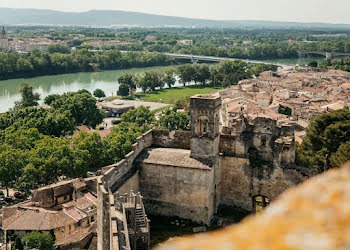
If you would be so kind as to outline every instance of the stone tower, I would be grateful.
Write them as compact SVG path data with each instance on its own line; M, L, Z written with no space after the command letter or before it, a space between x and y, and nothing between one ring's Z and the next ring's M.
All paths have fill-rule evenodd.
M9 49L9 44L7 35L4 27L2 27L2 31L0 37L0 51L8 51Z
M216 162L219 151L219 121L221 105L221 97L214 95L196 95L190 98L191 122L191 157L196 159L212 167Z

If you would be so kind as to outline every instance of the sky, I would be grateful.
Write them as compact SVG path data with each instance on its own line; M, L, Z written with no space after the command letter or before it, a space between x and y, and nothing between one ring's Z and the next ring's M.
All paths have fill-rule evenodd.
M120 10L141 12L155 14L218 20L260 20L283 21L312 22L333 23L345 23L350 24L350 15L348 14L350 9L350 0L170 0L78 0L0 0L0 7L48 9L57 10L79 12L91 10Z

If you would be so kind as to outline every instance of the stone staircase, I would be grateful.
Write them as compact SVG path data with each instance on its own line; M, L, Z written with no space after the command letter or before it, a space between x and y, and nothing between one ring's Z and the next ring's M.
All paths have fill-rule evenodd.
M119 210L123 210L124 218L120 221L123 221L122 225L119 227L124 230L120 232L121 240L124 244L125 233L123 232L127 231L129 235L127 235L129 242L128 241L129 246L126 246L126 249L137 250L148 250L150 242L150 236L149 221L146 214L143 203L141 193L134 194L131 190L130 194L121 195L118 193L114 194L116 204L118 204Z

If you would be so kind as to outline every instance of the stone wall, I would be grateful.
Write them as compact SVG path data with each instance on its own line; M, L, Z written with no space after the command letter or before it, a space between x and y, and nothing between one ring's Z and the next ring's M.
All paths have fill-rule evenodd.
M97 187L98 199L98 249L108 249L108 244L112 250L118 240L115 234L114 222L114 200L111 194L117 191L121 193L127 193L131 190L142 193L147 213L156 215L171 216L176 216L194 221L198 223L209 224L219 204L239 207L249 211L253 210L253 197L257 195L263 195L273 200L285 190L298 184L313 175L308 170L298 169L292 164L280 164L295 157L284 151L285 143L276 144L273 135L275 128L274 124L266 124L262 119L263 127L247 127L242 129L249 132L235 135L221 135L212 139L210 145L215 146L220 153L213 157L213 164L207 169L151 164L134 162L137 157L145 148L154 147L190 149L190 132L158 130L152 130L139 137L133 146L133 150L119 163L104 168L104 175L100 177ZM252 168L249 163L248 150L250 146L256 146L260 152L268 151L268 161L271 155L278 153L278 157L273 162L268 162L269 165ZM265 146L260 144L262 140L261 135L267 135ZM278 133L283 135L289 131L281 128ZM202 137L201 142L205 143Z
M224 228L217 232L210 233L177 238L160 245L156 250L167 250L171 249L182 250L195 250L199 249L204 250L238 249L251 250L292 249L296 250L315 249L331 250L340 249L350 249L350 244L349 237L347 233L349 229L349 211L348 207L350 194L350 162L347 165L340 169L331 170L321 175L317 176L293 189L291 189L284 193L260 214L248 218L237 224Z
M114 204L114 196L111 194L120 188L125 189L127 185L134 188L137 182L137 169L133 164L136 157L146 148L152 146L152 131L148 131L137 139L132 151L126 155L124 159L118 163L108 166L103 169L104 174L98 178L97 183L98 206L97 211L97 218L98 246L98 250L113 249L118 249L118 240L116 224L116 218Z
M214 210L211 208L213 200L214 171L203 169L187 168L141 163L140 178L140 187L147 213L156 215L171 216L177 216L183 218L192 220L199 223L209 224L212 215L210 211Z
M154 130L152 131L153 137L153 146L156 147L169 148L173 148L190 149L190 137L191 135L189 131L179 131L159 130Z
M99 250L110 249L115 249L110 247L113 241L112 239L111 212L111 207L110 205L111 203L108 191L105 188L103 181L103 177L102 177L98 179L97 188L98 205L97 208L97 249Z
M140 184L139 171L136 172L136 173L123 184L117 189L117 193L118 192L121 194L130 193L131 189L134 193L136 193L140 191Z
M133 146L133 150L126 155L124 159L116 164L109 166L104 168L104 173L103 180L106 186L110 189L112 193L114 192L123 184L136 173L137 169L133 164L136 158L144 149L152 146L152 129L138 138L136 142Z
M249 159L227 156L222 156L220 165L221 169L221 181L220 194L221 204L237 206L249 211L253 211L253 205L252 198L257 195L262 195L267 197L271 200L273 200L283 192L288 189L302 182L315 174L312 170L304 169L282 167L264 166L257 168L252 168L249 163Z

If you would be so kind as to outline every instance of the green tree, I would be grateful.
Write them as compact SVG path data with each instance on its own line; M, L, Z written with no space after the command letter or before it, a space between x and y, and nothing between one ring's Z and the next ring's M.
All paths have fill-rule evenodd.
M185 64L177 67L177 73L180 79L180 82L184 85L182 86L186 86L186 83L188 83L192 81L193 79L194 74L195 76L195 71L194 67L190 64Z
M37 93L33 93L33 87L32 87L27 83L23 83L21 86L20 93L22 97L22 99L18 102L16 102L15 107L16 108L20 108L33 106L37 106L40 99L40 95Z
M34 249L45 250L49 250L54 249L54 240L51 234L47 233L34 232L30 232L30 233L25 234L22 239L22 243L24 247L25 250Z
M117 126L113 127L111 133L107 135L107 136L103 141L104 148L105 154L105 164L107 165L112 164L118 162L124 158L126 154L132 150L132 146L136 141L137 137L141 135L148 130L149 130L150 126L146 124L140 125L136 124L138 123L123 122Z
M144 126L142 125L148 124L149 125L153 123L155 118L154 117L153 113L151 112L149 107L142 106L138 108L133 110L130 110L122 115L122 121L124 122L131 123L135 123L139 126Z
M56 53L69 54L71 51L69 47L65 45L61 44L53 44L49 45L47 49L50 54Z
M47 96L46 96L44 100L44 103L47 105L51 105L52 101L53 102L61 96L57 94L52 94Z
M333 167L338 167L349 161L350 161L350 141L347 142L342 144L341 144L336 153L331 156L330 160Z
M139 87L141 87L145 93L145 90L149 89L152 91L153 91L157 88L163 88L164 84L162 80L161 76L158 72L154 71L146 71L143 76L139 77L141 78L139 81Z
M127 84L123 83L122 82L119 86L119 88L117 92L117 95L122 96L124 97L129 95L130 91L129 93L129 86Z
M346 151L343 147L338 153L338 151L342 145L350 141L350 111L347 107L343 109L317 116L310 124L307 130L307 134L301 145L297 149L296 159L298 164L308 166L318 166L321 170L325 170L331 167L335 167L331 164L338 162L336 158L341 159L340 153ZM336 154L335 158L331 161L333 154Z
M269 64L271 65L265 64L254 64L256 65L252 66L250 70L251 74L256 75L254 76L259 76L261 72L270 71L275 71L273 72L277 71L278 67L275 65Z
M81 131L77 136L73 138L73 147L76 149L82 150L86 150L88 152L87 165L88 169L91 170L97 170L102 167L103 167L103 161L104 157L103 146L101 138L98 133L90 133L83 131Z
M21 174L21 170L23 167L25 160L21 151L21 150L16 149L7 145L1 150L0 151L0 180L5 187L7 191L7 196L9 196L9 192L8 188L11 187L20 175Z
M22 75L28 75L33 72L34 68L30 61L28 59L24 58L20 58L17 60L16 67L16 71L18 72Z
M164 72L162 76L162 80L164 84L165 84L170 88L176 83L175 72L176 71L172 68L167 68Z
M68 93L63 95L51 104L52 108L63 111L69 111L74 119L77 126L78 125L85 125L90 126L94 128L103 121L104 115L96 106L96 99L92 97L92 95L87 91L80 91L73 93Z
M203 85L210 79L210 73L209 66L207 64L203 64L199 65L198 64L194 66L195 72L193 79L196 83L199 82Z
M242 61L236 60L234 61L224 61L220 62L218 69L218 73L222 75L223 77L223 82L224 86L228 86L230 85L237 84L240 80L250 78L251 76L250 71L249 73L249 68L248 64Z
M14 248L17 250L23 250L23 246L21 240L21 238L20 237L16 237L14 244Z
M118 82L121 84L123 84L123 83L128 86L130 91L132 92L132 91L136 90L136 80L135 82L136 78L135 75L131 73L126 73L124 74L118 78Z
M190 130L190 122L191 118L189 112L177 112L177 108L171 108L173 109L168 108L161 113L159 117L159 121L158 122L161 127L170 130Z
M98 98L101 98L106 97L106 96L103 90L99 89L95 89L93 93L94 96Z

